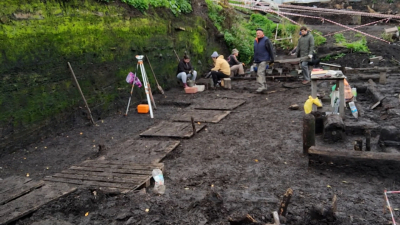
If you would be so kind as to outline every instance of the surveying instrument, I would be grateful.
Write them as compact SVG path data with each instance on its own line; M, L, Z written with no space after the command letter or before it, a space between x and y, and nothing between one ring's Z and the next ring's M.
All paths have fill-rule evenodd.
M140 67L143 83L145 90L146 95L150 113L151 118L154 118L153 113L151 102L154 106L154 109L156 109L156 107L154 99L152 95L150 84L149 84L145 69L144 70L143 59L144 55L135 55L136 59L138 60L136 72L139 66Z

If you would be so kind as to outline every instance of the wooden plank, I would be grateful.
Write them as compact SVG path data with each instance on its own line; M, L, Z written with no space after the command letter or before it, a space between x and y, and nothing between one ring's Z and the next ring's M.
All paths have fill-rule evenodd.
M31 178L18 176L10 176L12 177L8 177L2 180L0 180L0 194L7 192L16 188L17 187L29 182L32 180Z
M6 224L16 220L35 211L39 208L48 203L52 201L70 193L77 189L68 185L62 184L46 184L46 185L27 194L19 198L4 205L0 206L0 224Z
M125 148L120 148L114 151L107 152L105 156L106 160L112 160L125 163L129 162L136 163L140 163L142 164L146 162L150 164L159 162L163 159L180 144L180 141L165 141L143 140L136 140L133 144Z
M145 176L143 175L134 175L130 178L125 178L110 176L95 176L76 174L70 174L58 173L53 175L52 176L52 177L61 178L71 179L75 179L85 181L95 181L113 183L123 183L134 184L138 182L140 180L144 180L150 176L150 175Z
M192 107L195 109L212 110L232 110L242 105L246 102L245 100L233 99L221 98L218 98L214 99L205 101L204 99L199 100L195 103L194 103Z
M31 191L40 187L44 185L44 183L43 181L35 182L31 181L14 187L14 188L7 191L1 193L0 196L0 205L2 205L25 194L31 192Z
M109 168L105 167L100 168L96 167L86 167L72 166L71 165L70 170L86 171L97 172L104 172L122 174L139 174L137 173L144 174L141 172L143 172L142 170L138 170L122 169ZM151 171L150 169L147 171Z
M230 111L209 110L196 110L192 111L189 111L178 114L172 117L172 121L181 122L190 122L191 120L192 115L193 117L195 122L216 123L217 123L230 114Z
M103 177L112 176L116 178L128 178L136 176L138 177L142 176L146 176L150 175L152 170L137 170L132 173L133 172L125 173L117 173L113 171L112 172L104 171L96 171L86 170L88 169L87 167L83 167L83 170L74 169L66 170L65 170L60 173L67 174L85 175L90 176L96 176Z
M117 188L130 189L132 190L136 188L145 182L148 179L143 179L139 180L138 179L136 183L113 183L97 181L83 180L72 179L68 178L54 177L48 176L50 177L45 177L44 181L50 181L55 182L72 184L85 186L88 187L96 187ZM150 176L147 178L149 179L152 177Z
M165 137L184 138L189 138L193 136L193 132L192 127L190 123L180 123L176 122L162 121L161 123L152 127L140 134L140 136L145 137ZM196 125L196 131L198 132L204 128L206 126L203 124L199 125Z
M343 151L344 150L339 150L323 147L317 146L313 146L308 149L308 154L313 155L317 155L335 157L342 157L349 158L364 159L379 160L396 161L400 161L400 154L396 153L373 152L363 152L351 150Z
M150 163L146 164L134 163L129 163L116 161L108 160L85 160L80 164L78 165L83 166L87 165L90 166L105 167L114 168L118 168L137 169L156 168L160 168L164 167L164 164L162 163ZM117 167L112 167L115 166Z

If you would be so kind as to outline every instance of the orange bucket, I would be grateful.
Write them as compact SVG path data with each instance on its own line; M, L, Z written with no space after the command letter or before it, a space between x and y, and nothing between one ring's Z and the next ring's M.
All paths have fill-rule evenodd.
M145 114L149 112L149 105L145 104L139 104L137 107L138 114L139 113Z

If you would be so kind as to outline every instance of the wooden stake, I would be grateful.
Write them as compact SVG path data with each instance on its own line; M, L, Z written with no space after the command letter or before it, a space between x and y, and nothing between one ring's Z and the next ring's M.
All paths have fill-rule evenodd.
M193 135L197 134L196 133L196 130L195 126L194 119L195 118L191 117L191 121L193 129Z
M279 214L280 215L285 217L287 212L287 208L290 201L291 197L293 193L293 190L290 188L289 187L284 195L280 205L279 212L278 210Z
M370 130L366 130L365 132L366 140L366 151L371 151L371 147L370 143L371 139L371 132Z
M315 119L314 115L310 114L306 114L303 118L303 153L305 156L308 152L308 150L310 147L315 145Z
M89 114L91 123L94 125L95 125L95 123L92 117L92 115L89 107L82 91L76 77L72 68L72 67L68 61L68 65L73 77L75 82L82 97L86 106L87 110Z

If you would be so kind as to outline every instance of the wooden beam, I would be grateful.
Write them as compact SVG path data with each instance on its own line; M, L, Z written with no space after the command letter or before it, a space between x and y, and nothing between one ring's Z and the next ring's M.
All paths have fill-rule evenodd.
M317 146L313 146L308 149L308 154L311 155L316 155L332 157L340 157L351 158L360 159L377 160L398 161L400 161L400 154L395 153L373 152L363 152L351 150L339 150L325 147Z

